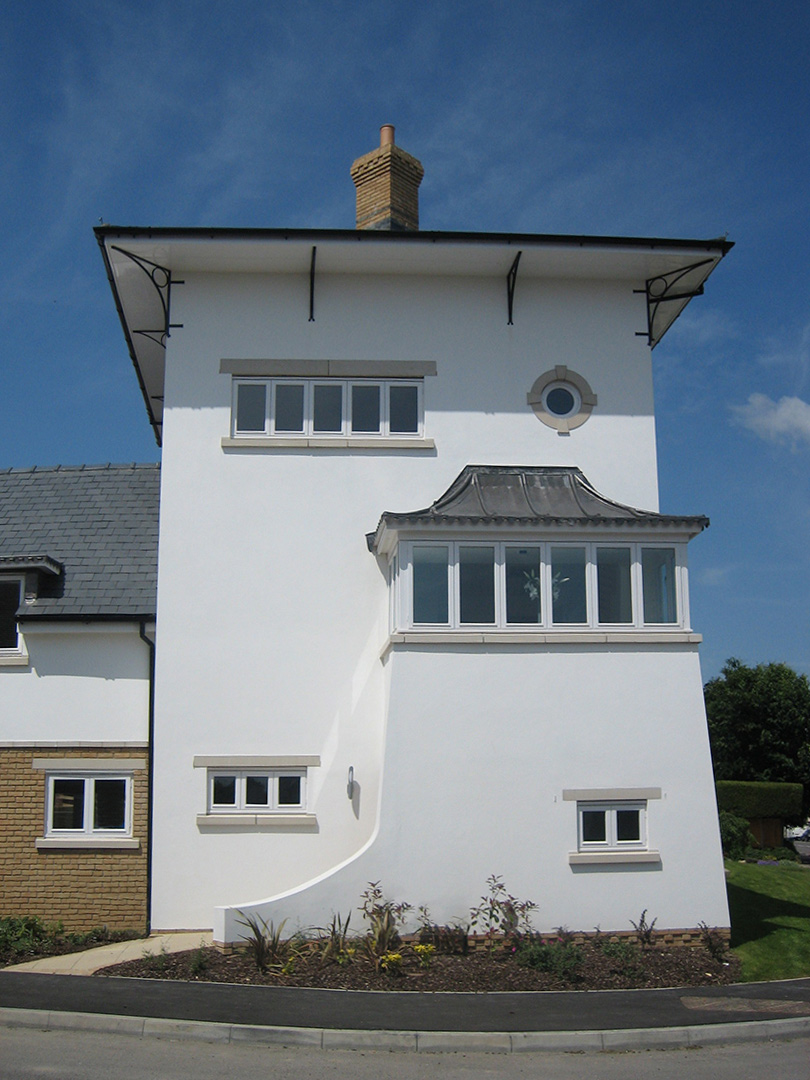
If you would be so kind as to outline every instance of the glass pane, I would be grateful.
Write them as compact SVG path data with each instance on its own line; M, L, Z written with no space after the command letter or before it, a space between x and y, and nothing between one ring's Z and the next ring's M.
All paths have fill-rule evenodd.
M552 611L553 623L587 623L586 577L586 558L585 549L580 547L555 547L551 549L552 572Z
M380 387L376 385L356 384L351 387L351 432L370 433L376 433L380 432L381 413Z
M52 828L82 830L84 825L84 787L85 781L81 779L54 779L53 787Z
M605 811L599 810L583 810L581 815L582 829L582 841L588 843L606 842L606 815Z
M236 806L236 776L214 776L212 786L212 804L218 806Z
M596 552L598 588L598 622L603 623L632 623L631 577L631 553L629 548L600 548Z
M0 581L0 648L6 649L11 648L17 648L18 644L17 624L15 616L20 603L20 584L18 580L11 581Z
M304 386L300 384L288 384L282 383L275 386L275 410L274 423L276 432L288 432L299 433L304 431Z
M640 826L640 813L638 809L625 809L616 811L617 841L622 842L638 841L641 839Z
M278 779L278 806L292 806L301 804L301 776L280 776Z
M494 553L494 548L486 546L459 546L460 622L467 624L490 624L495 622Z
M564 387L555 387L549 391L546 397L546 407L549 412L557 416L566 417L573 411L576 402L572 392Z
M266 421L266 392L267 388L265 384L257 383L255 384L238 384L237 389L237 407L236 430L240 432L264 432Z
M94 814L93 829L116 829L123 830L126 826L125 808L126 802L126 781L122 779L95 779L94 784Z
M505 558L506 586L506 615L507 623L539 623L541 618L540 571L540 547L519 548L507 547Z
M642 548L641 558L642 564L644 623L676 623L678 619L675 584L675 550L671 548Z
M412 567L413 585L413 623L437 623L446 624L448 620L448 549L446 545L420 545L413 548L413 563Z
M314 386L314 417L313 428L314 432L329 433L341 432L343 425L342 407L343 395L343 387L339 384L322 384Z
M389 389L389 432L394 433L402 433L407 434L418 433L419 427L418 404L418 387L406 385L391 385Z
M268 806L268 776L246 776L246 805L263 806Z

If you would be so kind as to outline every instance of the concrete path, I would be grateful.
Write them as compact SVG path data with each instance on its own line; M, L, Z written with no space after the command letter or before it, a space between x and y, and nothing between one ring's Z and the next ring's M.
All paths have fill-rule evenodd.
M91 975L103 968L131 960L140 959L148 952L158 956L161 952L172 953L196 948L200 945L212 945L212 931L183 931L181 932L157 934L150 937L96 947L82 952L44 958L6 967L2 971L35 972L51 974Z

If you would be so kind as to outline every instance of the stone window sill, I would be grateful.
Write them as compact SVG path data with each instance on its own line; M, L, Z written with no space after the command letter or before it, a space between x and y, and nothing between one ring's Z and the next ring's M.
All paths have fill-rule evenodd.
M653 850L645 850L643 851L627 851L573 852L569 853L568 860L570 865L643 864L661 864L660 852Z
M199 814L195 820L199 828L254 828L271 829L295 827L314 828L317 824L317 818L315 814L300 813L257 813L236 813Z
M0 651L0 667L28 667L30 663L28 654L20 651Z
M435 450L435 443L433 439L384 437L370 438L344 437L296 437L286 438L266 437L222 438L221 445L224 450L243 449L260 449L268 451L288 449L355 450Z
M95 850L138 850L140 846L140 840L131 838L98 838L90 836L78 838L36 838L35 843L36 850L74 850L78 851Z

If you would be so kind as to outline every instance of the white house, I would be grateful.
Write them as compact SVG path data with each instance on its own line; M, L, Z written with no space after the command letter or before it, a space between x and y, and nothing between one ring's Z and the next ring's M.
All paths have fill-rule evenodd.
M198 229L100 227L96 230L128 345L162 452L152 784L151 923L153 929L213 927L217 941L236 940L247 912L305 927L355 909L368 882L377 880L390 898L426 905L439 923L464 917L496 873L516 896L538 902L537 928L626 929L645 907L660 929L729 925L696 635L690 624L686 548L707 519L659 514L651 350L729 249L729 242L418 231L419 163L397 147L387 126L378 149L355 162L358 230Z

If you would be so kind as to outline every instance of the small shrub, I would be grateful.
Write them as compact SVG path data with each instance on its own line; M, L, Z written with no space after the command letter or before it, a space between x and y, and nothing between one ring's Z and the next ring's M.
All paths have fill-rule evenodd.
M725 855L731 859L740 860L745 858L746 849L755 842L753 835L750 831L748 819L742 817L730 811L721 810L719 814L719 822L722 848Z
M538 907L535 902L528 900L520 901L508 892L500 876L492 875L487 879L488 893L481 897L480 903L470 910L470 927L482 926L487 940L490 953L494 951L496 935L502 935L507 940L514 940L533 933L531 922L531 913Z
M653 919L652 923L647 923L646 917L647 909L645 908L642 912L638 923L631 920L631 925L634 927L639 944L644 947L648 947L652 945L654 940L654 928L658 918Z
M428 909L424 906L419 907L419 921L420 925L419 938L420 943L433 945L438 953L449 955L467 955L469 951L469 924L464 925L459 922L441 925L432 922Z
M395 903L385 898L378 882L370 882L367 889L361 896L363 902L360 909L369 924L369 930L366 939L366 947L373 958L380 958L387 953L392 953L400 941L398 926L404 923L405 916L412 906L405 902Z
M393 975L399 974L402 968L403 958L401 953L397 951L389 951L378 957L378 963L379 969Z
M519 965L532 968L552 975L562 980L575 981L583 962L583 957L580 947L568 941L558 941L546 943L536 940L523 940L517 947L516 960Z
M350 912L343 921L338 913L333 915L329 926L319 931L323 936L323 944L321 952L321 960L325 962L329 961L343 965L348 962L354 954L355 950L348 945L348 931L351 914Z
M611 959L618 960L625 963L634 959L638 959L638 947L633 942L622 940L618 941L609 941L604 943L601 947L602 954Z
M249 933L240 937L245 941L255 961L257 967L262 973L266 973L271 965L278 964L287 952L281 940L281 934L286 923L286 919L281 922L276 929L272 920L269 924L258 915L251 915L236 921L249 929Z
M724 937L717 928L710 928L706 922L702 921L698 924L701 934L701 942L704 947L710 954L714 960L721 962L725 960L728 951L726 941Z
M744 856L745 860L756 862L763 861L794 862L800 861L795 851L786 847L774 848L767 848L754 846L750 846L745 849Z
M419 961L419 966L424 969L428 969L431 965L434 954L436 950L434 945L429 943L417 943L413 945L413 950L416 954Z
M190 964L190 971L192 975L201 975L209 968L209 959L208 948L202 940L192 956Z
M169 953L166 946L164 942L159 953L153 953L148 949L144 949L142 956L143 961L147 964L148 968L158 973L162 973L166 971L169 961Z

